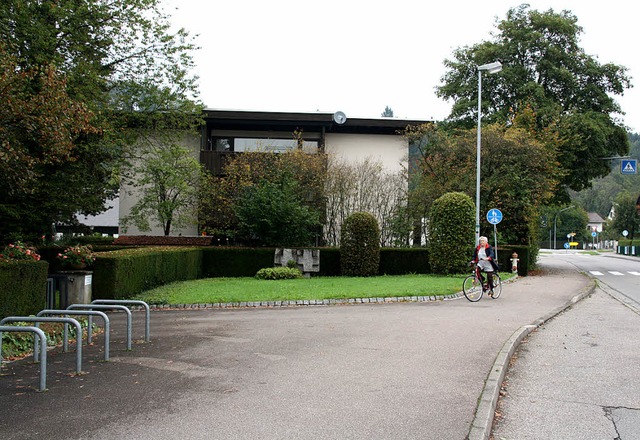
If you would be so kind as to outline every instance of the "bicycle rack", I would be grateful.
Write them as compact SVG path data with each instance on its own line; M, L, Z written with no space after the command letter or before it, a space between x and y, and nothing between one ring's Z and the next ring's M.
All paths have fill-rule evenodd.
M110 332L110 322L108 317L105 313L100 311L74 310L60 310L46 309L41 311L36 315L39 317L45 315L63 315L66 317L69 315L77 315L99 316L103 318L104 322L105 341L104 358L105 362L109 360ZM91 344L91 323L90 321L87 332L87 344Z
M39 385L40 391L46 391L46 360L47 348L46 337L43 331L37 327L27 326L0 326L0 351L2 344L2 332L32 332L40 338L40 378ZM0 369L2 364L2 360L1 351L0 352Z
M91 302L91 304L116 305L139 305L145 308L145 319L146 317L145 326L145 342L150 342L150 307L146 302L137 300L116 300L98 299Z
M66 310L76 310L81 309L96 310L120 310L124 311L127 315L127 350L130 351L132 350L132 318L131 311L127 307L119 305L110 305L88 304L73 304L68 306ZM91 319L89 322L89 327L91 327Z
M76 373L80 374L82 372L81 368L82 360L82 329L80 323L76 320L72 318L67 318L63 317L59 318L53 317L35 317L31 316L27 317L11 316L12 317L7 317L0 320L0 327L7 322L32 322L36 323L36 328L38 328L38 322L61 322L65 323L64 341L63 350L64 352L68 351L68 333L66 324L73 324L76 328L77 333L76 368ZM39 348L37 338L34 341L34 351L33 349L34 362L38 362L37 361Z

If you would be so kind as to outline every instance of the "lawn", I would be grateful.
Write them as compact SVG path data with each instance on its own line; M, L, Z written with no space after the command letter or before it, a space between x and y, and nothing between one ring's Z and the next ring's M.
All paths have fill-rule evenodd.
M283 280L260 280L253 278L212 278L172 283L148 291L134 298L153 304L193 304L216 303L334 299L416 296L443 296L460 292L465 275L450 276L416 275L368 277L313 277L309 279Z

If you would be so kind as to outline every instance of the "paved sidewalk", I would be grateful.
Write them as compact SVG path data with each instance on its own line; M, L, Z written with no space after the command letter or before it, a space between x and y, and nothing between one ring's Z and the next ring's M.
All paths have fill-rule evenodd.
M544 276L530 276L506 285L499 300L484 298L476 304L460 299L444 301L297 307L160 311L151 313L151 343L142 343L144 314L134 312L134 338L138 339L130 352L124 351L124 320L121 314L113 314L111 362L102 362L102 341L84 349L83 376L73 376L74 353L51 352L48 362L47 393L35 393L38 368L24 360L4 366L0 380L0 438L19 440L45 436L49 440L88 439L314 439L465 439L475 419L478 396L487 396L485 384L494 372L496 356L515 333L524 326L558 313L575 297L589 291L594 282L562 262L547 267Z
M637 305L623 299L616 299L616 292L597 289L594 293L530 334L517 351L503 386L504 397L500 398L493 434L494 440L573 440L596 439L630 440L640 438L640 310Z

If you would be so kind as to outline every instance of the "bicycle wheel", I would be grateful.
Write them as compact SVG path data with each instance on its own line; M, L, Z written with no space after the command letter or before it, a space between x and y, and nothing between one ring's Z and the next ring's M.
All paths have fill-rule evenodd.
M480 300L483 294L482 284L477 277L471 275L466 277L463 283L463 292L465 296L469 301L474 302Z
M491 296L494 299L498 299L501 294L502 288L502 284L500 276L496 273L494 273L493 276L493 292Z

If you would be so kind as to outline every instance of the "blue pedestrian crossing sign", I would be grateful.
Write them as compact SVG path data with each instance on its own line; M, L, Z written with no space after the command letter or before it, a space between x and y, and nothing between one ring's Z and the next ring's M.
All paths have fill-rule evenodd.
M487 221L491 224L497 225L497 224L501 222L503 216L502 212L498 209L490 209L487 213Z
M637 160L635 159L625 159L621 161L621 174L636 174L637 172Z

